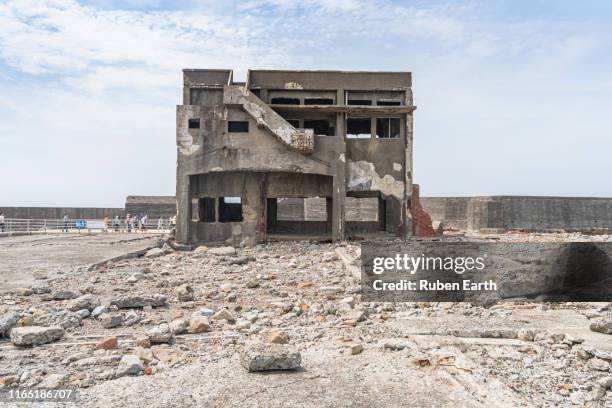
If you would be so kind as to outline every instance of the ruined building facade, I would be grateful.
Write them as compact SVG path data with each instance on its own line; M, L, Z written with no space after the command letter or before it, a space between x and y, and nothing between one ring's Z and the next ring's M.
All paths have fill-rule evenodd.
M314 237L338 241L353 236L383 231L405 237L412 233L410 210L412 187L413 101L410 72L271 71L267 70L250 70L245 82L234 82L232 70L184 69L183 105L177 106L177 242L196 244L200 242L253 243L286 237ZM298 199L317 197L321 214L315 219L296 219L284 216L286 205ZM367 206L376 205L375 216L365 220L346 213L346 204L349 200L354 208L360 208L359 200L368 200Z

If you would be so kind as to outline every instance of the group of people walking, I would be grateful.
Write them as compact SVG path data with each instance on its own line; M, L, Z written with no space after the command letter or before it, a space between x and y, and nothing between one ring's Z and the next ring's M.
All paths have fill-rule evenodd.
M122 220L119 216L115 216L111 224L110 216L104 216L104 225L106 230L108 230L112 227L117 233L123 225L129 234L133 231L144 231L152 225L148 225L148 214L135 215L127 214ZM166 227L170 229L174 227L176 219L176 216L170 217L166 223L163 217L159 216L157 220L157 230L163 229Z

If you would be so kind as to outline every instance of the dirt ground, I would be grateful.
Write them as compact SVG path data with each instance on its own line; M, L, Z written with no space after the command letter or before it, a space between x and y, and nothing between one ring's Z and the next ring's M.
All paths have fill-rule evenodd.
M0 338L0 387L27 386L79 389L80 399L76 406L155 407L398 407L517 407L521 406L612 407L612 336L588 329L591 322L612 318L611 303L499 303L490 307L461 303L378 303L361 301L359 282L352 277L336 250L358 257L359 244L326 244L303 242L286 242L242 248L199 248L193 251L176 251L167 244L140 257L118 260L92 267L87 265L144 247L150 243L121 237L39 238L29 237L12 242L0 239L0 247L11 263L11 291L0 295L0 332L3 318L18 316L16 327L63 327L63 337L33 347L16 345L14 339ZM300 353L302 362L297 370L261 372L248 372L241 363L242 352L254 344L279 343ZM506 234L482 239L509 240L610 240L611 236L583 236L579 234ZM32 279L30 269L51 269L46 278ZM6 279L6 269L0 269L0 279ZM30 266L31 253L38 260Z

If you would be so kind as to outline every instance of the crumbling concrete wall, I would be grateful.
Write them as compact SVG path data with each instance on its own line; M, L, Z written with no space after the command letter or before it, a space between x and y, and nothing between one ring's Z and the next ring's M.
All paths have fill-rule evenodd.
M281 231L330 234L334 241L346 239L347 229L345 201L347 196L380 197L384 202L384 213L369 224L352 225L351 230L382 230L406 236L411 234L409 207L412 175L412 98L410 73L393 73L298 71L249 71L246 83L235 83L229 70L184 70L183 104L177 107L177 241L185 242L254 240L264 242L268 232ZM235 225L194 217L191 201L205 196L216 199L224 196L223 189L243 183L231 196L242 197L243 219ZM299 198L318 197L324 200L326 219L288 224L286 220L277 219L277 198ZM373 126L371 140L347 140L346 134L347 117L369 117L374 127L378 118L395 118L401 125L399 138L377 139ZM371 106L350 106L345 99L352 92L373 99ZM298 127L314 120L324 121L327 129L314 134L315 129L305 129ZM216 183L213 179L226 180L227 186ZM309 184L315 179L316 188ZM322 104L312 103L313 98Z
M477 231L483 229L503 229L507 230L518 229L537 231L564 230L571 231L581 231L599 229L612 229L612 198L568 197L510 196L491 196L489 197L422 197L421 201L424 208L430 215L435 223L442 222L445 229L456 229Z

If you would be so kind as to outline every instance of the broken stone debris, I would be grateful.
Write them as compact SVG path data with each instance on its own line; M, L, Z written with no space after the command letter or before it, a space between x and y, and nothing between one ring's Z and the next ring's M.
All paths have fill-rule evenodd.
M250 372L277 370L294 370L300 367L301 363L301 354L292 347L287 345L271 344L255 344L246 346L241 355L240 362L245 369Z
M52 342L58 340L64 336L64 330L60 327L50 327L28 326L26 327L16 327L11 330L10 337L13 344L17 346L34 346Z

